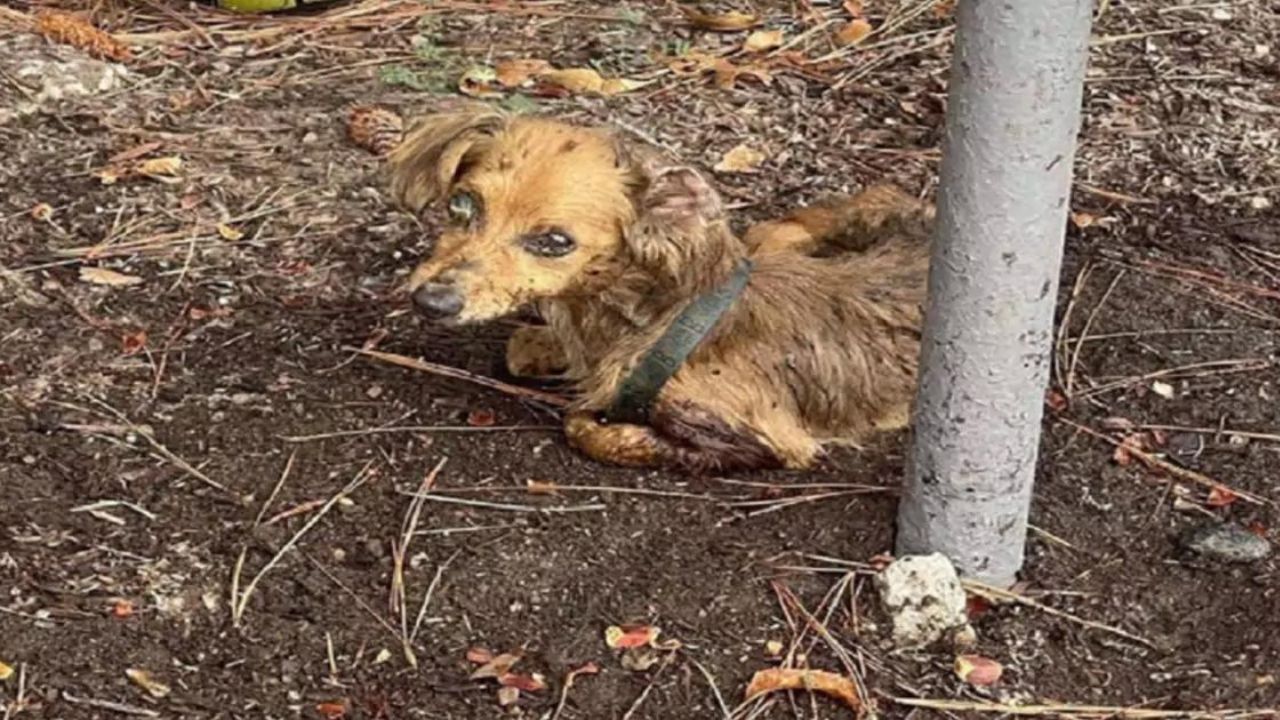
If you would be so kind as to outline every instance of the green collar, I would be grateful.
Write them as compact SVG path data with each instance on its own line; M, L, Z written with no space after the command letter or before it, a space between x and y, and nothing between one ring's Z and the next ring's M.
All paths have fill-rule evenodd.
M675 319L670 326L647 353L643 355L622 382L613 403L604 413L607 422L640 424L647 422L650 407L665 385L713 328L717 322L744 290L754 265L749 259L742 259L727 281L692 301Z

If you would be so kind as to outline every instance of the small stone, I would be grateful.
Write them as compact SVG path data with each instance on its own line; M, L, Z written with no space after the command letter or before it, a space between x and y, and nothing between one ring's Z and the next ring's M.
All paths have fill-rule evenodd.
M1244 563L1257 561L1268 557L1272 551L1271 545L1267 540L1232 523L1218 523L1193 528L1183 534L1179 541L1182 547L1200 555L1225 562Z
M977 647L978 639L976 631L971 624L966 624L960 627L955 628L951 631L950 638L953 648L958 652L964 652Z
M1269 209L1273 206L1271 202L1266 196L1255 196L1249 200L1250 208L1256 211L1264 211Z
M954 629L967 625L966 596L956 572L950 561L941 552L929 555L904 557L894 561L875 577L883 607L892 620L892 636L897 647L918 648L932 644Z

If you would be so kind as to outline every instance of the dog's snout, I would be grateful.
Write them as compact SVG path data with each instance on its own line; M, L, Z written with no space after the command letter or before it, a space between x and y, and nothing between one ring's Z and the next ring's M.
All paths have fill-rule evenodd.
M464 300L460 292L452 285L437 283L425 283L416 289L412 295L412 302L419 312L432 319L445 319L456 317L461 311L464 305Z

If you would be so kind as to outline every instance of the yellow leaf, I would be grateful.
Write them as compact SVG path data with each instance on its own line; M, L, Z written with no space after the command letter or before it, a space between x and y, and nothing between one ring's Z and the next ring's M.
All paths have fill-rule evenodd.
M740 144L728 151L713 168L716 172L737 173L747 173L752 172L767 158L763 153L744 144Z
M732 11L724 13L705 13L688 8L681 8L691 24L701 29L722 32L731 32L743 30L753 27L759 23L758 15L736 11Z
M144 282L142 278L123 274L106 268L96 267L81 267L79 273L79 277L81 281L99 285L114 286L130 286L140 284Z
M533 77L552 68L547 61L539 59L513 59L498 63L495 70L496 80L506 88L515 88L521 86Z
M957 675L964 682L979 687L991 685L998 681L1003 671L1001 664L994 660L978 655L961 655L956 658L954 669Z
M142 161L135 168L136 172L143 175L152 176L171 176L176 174L182 168L182 159L176 156L168 156L166 157L154 158Z
M497 76L494 69L484 66L473 66L463 73L458 82L459 90L466 95L479 98L493 98L502 97L501 91L495 87Z
M641 87L643 83L631 80L615 78L607 79L591 68L570 68L547 71L539 74L540 78L547 83L558 86L573 93L612 95L623 93Z
M751 33L744 42L743 49L748 52L763 52L774 49L782 45L783 41L783 30L759 30Z
M233 242L240 240L244 237L244 233L236 228L232 226L222 223L217 224L217 232L225 240Z
M837 43L842 46L852 45L862 42L871 33L873 29L869 21L862 18L857 18L849 22L836 33L835 39Z
M10 679L16 673L13 667L3 662L0 662L0 681L5 681Z
M171 691L169 686L154 679L149 672L145 670L135 669L126 669L126 675L129 680L155 698L163 698L169 695Z

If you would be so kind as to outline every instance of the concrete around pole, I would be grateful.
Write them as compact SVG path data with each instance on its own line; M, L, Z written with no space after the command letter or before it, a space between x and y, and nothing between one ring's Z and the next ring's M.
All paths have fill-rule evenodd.
M959 0L940 189L914 421L914 435L898 522L897 552L901 555L938 551L949 556L963 575L1003 586L1011 585L1023 561L1027 518L1038 453L1044 393L1048 377L1053 318L1078 129L1092 9L1090 0Z

